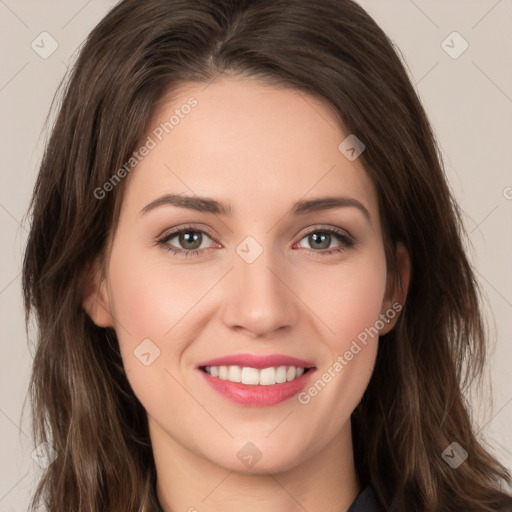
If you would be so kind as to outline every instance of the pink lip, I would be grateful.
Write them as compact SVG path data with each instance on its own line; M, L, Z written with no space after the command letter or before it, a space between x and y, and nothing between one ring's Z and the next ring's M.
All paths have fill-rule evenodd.
M250 354L232 354L199 363L196 367L197 368L208 366L233 366L250 367L260 369L269 367L288 366L293 366L306 368L310 368L314 367L313 363L308 361L284 355L279 354L263 355L265 356Z
M313 369L309 371L298 378L288 382L268 386L258 385L248 385L241 383L237 383L214 377L203 371L199 370L204 377L211 388L228 399L235 403L250 406L271 406L282 402L298 394L306 385L314 371Z
M275 405L286 400L299 393L306 385L314 371L315 367L312 362L280 354L265 355L243 354L234 354L201 362L196 366L212 389L233 402L250 406L268 406ZM201 369L207 366L234 366L234 365L259 369L270 367L291 366L311 369L300 377L291 381L268 386L258 385L248 385L241 383L236 383L211 376Z

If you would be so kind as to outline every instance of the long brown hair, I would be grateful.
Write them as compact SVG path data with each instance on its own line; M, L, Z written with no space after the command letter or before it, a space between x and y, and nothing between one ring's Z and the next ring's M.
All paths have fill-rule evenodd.
M375 369L367 390L352 416L356 468L361 481L371 485L383 506L389 511L496 511L512 502L500 486L511 481L509 472L483 446L474 433L464 393L470 383L481 377L486 355L486 337L476 280L463 248L464 233L459 211L448 188L436 142L424 110L391 41L361 7L350 0L124 0L115 6L90 34L64 87L53 129L42 161L31 204L33 218L23 266L23 284L27 321L34 313L38 323L38 338L30 389L35 442L49 442L59 456L45 471L33 499L34 508L42 499L51 512L136 512L144 502L148 511L161 510L155 497L155 469L144 409L132 391L124 372L114 329L96 327L82 308L81 282L87 270L104 258L108 240L116 226L126 178L98 199L94 191L102 188L130 157L146 133L158 101L170 90L188 82L208 82L227 72L308 93L328 101L346 130L364 142L366 149L360 158L378 190L388 264L396 270L394 250L399 241L407 247L413 265L407 300L396 328L381 338ZM469 456L456 470L446 463L441 454L454 441L465 449Z

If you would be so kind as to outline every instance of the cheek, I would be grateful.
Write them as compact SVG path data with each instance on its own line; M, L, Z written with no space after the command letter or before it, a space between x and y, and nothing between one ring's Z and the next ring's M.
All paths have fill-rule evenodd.
M384 258L368 257L353 260L336 268L332 267L323 269L321 273L317 272L313 287L309 278L309 284L303 293L311 309L322 321L325 325L326 338L332 349L338 352L346 350L346 346L362 332L375 325L381 312L386 286L386 266Z
M185 316L192 300L197 298L185 284L180 281L180 276L176 273L171 277L153 264L145 264L142 259L129 258L124 250L121 258L113 250L111 260L110 284L111 290L111 307L124 368L132 390L147 412L161 415L162 397L166 397L176 410L186 407L186 397L172 376L181 379L173 367L188 342L187 336L183 336L181 319ZM164 341L172 338L172 343Z
M109 279L111 290L111 309L116 322L122 331L129 332L134 341L148 338L161 339L181 327L181 322L195 305L207 289L208 282L198 276L194 270L185 271L183 267L170 265L164 257L150 259L141 251L136 249L130 250L129 246L121 251L114 248L111 255Z
M316 378L299 398L300 403L308 409L311 415L337 417L331 422L325 424L325 428L333 435L358 404L370 380L378 348L378 331L376 327L382 308L382 303L386 287L386 269L385 258L372 256L370 251L368 257L358 259L357 264L341 266L334 272L329 272L329 279L325 279L324 293L316 291L310 304L316 303L316 312L328 329L323 339L325 350ZM380 255L377 248L373 255Z
M172 275L145 258L143 252L131 247L129 243L123 243L121 236L112 249L109 268L110 307L113 318L125 369L136 391L138 379L145 379L139 387L160 386L164 379L162 373L168 362L180 348L179 343L164 347L163 340L174 332L173 328L186 313L194 294L180 280L180 276L176 273Z
M209 314L205 309L201 299L218 280L218 273L213 268L187 267L183 265L172 265L164 251L160 254L146 249L133 247L119 236L117 245L113 246L109 266L110 304L124 367L132 389L146 410L158 412L163 397L175 406L182 407L187 406L187 399L178 383L183 381L182 366L188 361L182 356L200 335Z

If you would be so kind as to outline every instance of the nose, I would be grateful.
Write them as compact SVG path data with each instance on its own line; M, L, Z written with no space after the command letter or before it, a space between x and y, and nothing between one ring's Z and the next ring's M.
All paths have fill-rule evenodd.
M298 300L293 291L293 283L289 282L289 273L285 272L284 262L278 262L276 258L270 258L266 250L254 261L250 263L235 253L232 271L228 274L226 285L224 289L226 294L224 303L223 318L225 325L232 329L245 332L253 338L267 337L277 330L289 328L296 323L298 316Z

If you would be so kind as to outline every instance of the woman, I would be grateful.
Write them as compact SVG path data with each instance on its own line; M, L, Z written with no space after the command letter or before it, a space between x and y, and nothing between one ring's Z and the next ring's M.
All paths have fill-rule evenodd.
M361 7L349 0L207 1L123 0L99 23L87 40L70 77L42 163L32 202L33 221L24 262L24 288L27 314L37 314L39 335L31 386L36 442L48 442L57 455L40 482L33 504L43 497L50 511L290 510L493 511L510 509L512 497L500 489L511 476L475 437L463 394L467 384L481 374L486 344L475 279L462 246L460 217L446 182L435 141L425 113L389 40Z

